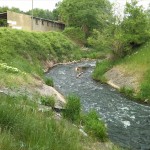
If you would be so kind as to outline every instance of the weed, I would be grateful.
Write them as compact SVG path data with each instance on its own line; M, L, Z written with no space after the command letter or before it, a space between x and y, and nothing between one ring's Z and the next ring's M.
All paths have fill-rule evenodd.
M52 96L43 96L39 99L41 99L41 104L46 106L50 106L50 107L54 108L55 104L55 98Z
M52 78L48 77L45 77L44 80L46 84L46 85L54 87L52 86L54 86L54 82Z
M65 111L63 112L63 116L69 120L73 122L78 121L79 121L80 117L81 106L80 102L80 98L74 95L69 95L67 98L67 103L65 107Z
M93 75L92 75L95 80L98 80L102 82L106 82L106 78L104 77L104 73L109 70L112 66L112 62L111 62L107 60L106 60L102 62L98 62L96 63L96 67L93 73Z
M107 135L107 131L105 125L99 118L98 114L93 110L88 113L89 114L84 115L83 120L83 124L85 127L85 131L89 134L101 140L102 141L106 141L107 137L108 139Z

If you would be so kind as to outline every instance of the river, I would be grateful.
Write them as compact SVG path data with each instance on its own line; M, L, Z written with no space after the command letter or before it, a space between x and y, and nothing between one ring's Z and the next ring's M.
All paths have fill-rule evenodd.
M107 125L109 137L112 142L117 144L123 147L128 148L134 150L150 150L150 107L135 102L128 99L121 95L118 91L113 88L109 86L104 84L98 83L92 79L91 75L95 65L95 61L85 62L66 65L59 65L55 67L46 74L53 78L55 84L55 88L61 93L66 96L71 93L73 93L81 97L82 110L85 112L89 111L91 109L95 109ZM89 66L79 78L77 78L77 73L74 69L78 66Z

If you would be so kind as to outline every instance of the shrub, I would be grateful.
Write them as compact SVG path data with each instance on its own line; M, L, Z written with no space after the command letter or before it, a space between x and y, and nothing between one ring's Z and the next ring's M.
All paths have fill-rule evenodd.
M49 106L53 108L55 105L55 98L51 96L42 96L41 99L41 104L46 105L44 106Z
M144 11L143 7L138 5L138 1L136 0L131 0L131 3L126 2L125 12L123 20L119 25L118 23L114 32L114 38L112 42L112 45L114 54L120 57L123 57L132 53L135 49L136 48L147 42L150 36L149 33L149 29L148 16L146 12L147 11Z
M125 95L129 97L133 97L134 90L132 89L134 88L128 87L121 87L120 90L120 92L125 94Z
M53 87L54 85L53 79L49 77L45 77L44 80L46 85L51 86Z
M109 31L106 32L102 31L104 32L97 31L99 30L94 29L91 36L86 40L88 40L88 44L92 47L98 50L102 51L106 50L105 51L109 49L110 49L110 47L109 38L107 37L109 37L107 32Z
M63 34L70 38L71 39L75 42L80 45L84 45L86 42L85 33L80 29L82 28L76 27L67 27L69 28L65 28L65 31L64 29Z
M65 118L73 122L78 121L79 121L80 117L81 106L80 102L80 98L74 95L69 95L67 98L67 103L65 107L65 111L63 113L64 118Z
M95 80L100 80L101 82L105 82L106 80L105 76L104 78L104 73L110 69L112 65L110 61L106 60L102 62L97 62L96 65L95 69L92 76Z
M99 118L97 113L95 113L97 112L93 110L91 111L86 115L85 115L83 119L83 123L85 127L85 131L89 133L91 135L101 140L101 141L105 141L107 138L107 133L105 125Z
M0 149L3 150L17 150L21 149L30 150L47 150L45 149L54 150L66 150L66 146L68 150L79 150L77 149L83 150L81 141L84 137L79 134L79 131L70 124L61 119L58 123L56 120L54 120L52 116L46 116L41 112L39 112L38 107L39 106L35 107L32 106L34 102L30 100L24 100L24 97L19 97L1 96L0 105Z
M148 70L145 75L144 81L142 83L140 89L140 97L143 99L148 99L150 103L150 70Z

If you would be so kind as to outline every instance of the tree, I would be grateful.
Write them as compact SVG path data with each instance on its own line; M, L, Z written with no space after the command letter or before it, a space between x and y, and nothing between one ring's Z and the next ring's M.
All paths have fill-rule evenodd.
M138 6L138 1L134 0L132 0L131 3L126 3L125 14L124 21L123 19L122 25L123 33L127 43L131 46L134 47L136 47L144 43L145 43L148 38L148 28L149 30L148 24L148 20L147 15L142 6Z
M135 49L136 48L145 43L149 38L149 27L148 18L148 14L143 8L143 7L138 5L138 1L136 0L131 0L131 4L127 2L125 8L123 21L118 24L116 24L116 27L114 31L114 37L112 42L113 52L117 57L123 57L127 55L132 53Z
M54 17L52 12L48 10L38 9L40 8L35 8L34 10L33 8L33 13L34 17L37 17L46 19L50 20L54 20ZM32 14L32 10L30 10L27 12L25 13L31 15Z
M93 29L103 29L108 22L110 16L112 16L111 13L111 5L109 1L107 0L93 0L95 1L87 0L63 0L62 3L59 3L58 6L59 13L62 20L63 21L65 22L66 26L73 27L79 27L85 32L87 37L91 34Z

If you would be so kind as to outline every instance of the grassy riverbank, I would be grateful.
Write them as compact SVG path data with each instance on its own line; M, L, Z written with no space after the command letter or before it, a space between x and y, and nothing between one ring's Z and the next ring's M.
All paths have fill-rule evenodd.
M64 62L90 57L96 57L89 51L82 50L66 37L60 33L56 32L39 33L14 30L5 28L1 28L0 31L0 150L18 150L31 149L36 150L51 149L55 150L59 149L66 150L66 148L71 150L86 149L101 149L105 150L118 149L109 143L103 143L99 142L107 140L107 134L103 122L101 126L97 117L96 116L95 121L87 117L85 120L86 129L89 134L87 137L78 129L78 125L74 126L71 122L59 117L51 110L47 109L47 107L40 105L43 104L54 105L53 98L43 98L32 89L38 88L40 89L44 83L44 72L43 68L51 63ZM95 131L102 127L103 132L97 132ZM52 83L52 81L46 79L46 83ZM94 135L101 138L99 139L95 138ZM92 123L96 122L97 127Z
M0 83L1 87L4 86L11 86L26 85L30 84L35 85L34 78L38 78L38 76L42 77L44 75L44 71L43 70L49 61L54 62L58 62L69 61L75 59L76 59L74 53L78 53L80 51L78 47L74 44L67 38L60 33L56 32L39 33L35 32L31 32L21 31L4 28L3 27L0 31L0 70L1 68L0 79L1 77Z
M149 69L150 63L150 42L147 42L146 44L140 47L131 55L126 56L125 58L121 59L114 63L114 62L109 61L105 61L101 63L98 63L96 68L93 74L93 78L97 80L103 81L107 81L108 79L105 78L105 72L111 69L112 67L121 72L123 72L124 76L134 77L137 82L137 89L132 88L128 87L119 87L121 88L121 92L124 92L126 95L136 99L137 101L150 103L150 80L150 67Z
M31 32L16 30L14 30L6 28L1 28L0 31L0 69L1 71L0 76L1 80L0 81L0 85L1 87L5 86L9 86L9 87L13 86L26 85L30 84L33 85L35 84L34 79L36 78L43 77L44 73L43 69L50 66L51 63L66 62L75 60L79 60L82 58L89 58L87 57L93 58L97 57L97 52L82 50L65 36L63 34L56 32L49 32L43 33L35 32Z

